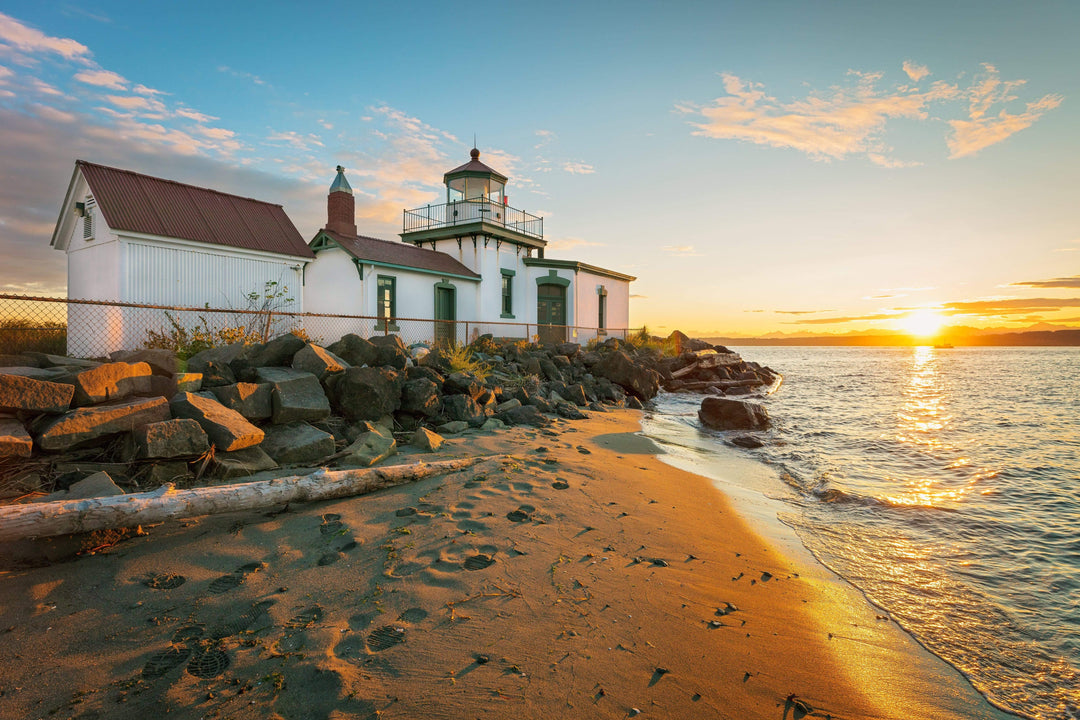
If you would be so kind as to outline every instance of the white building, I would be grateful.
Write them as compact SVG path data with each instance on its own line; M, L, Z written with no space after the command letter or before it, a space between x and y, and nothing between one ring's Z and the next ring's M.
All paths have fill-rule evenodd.
M357 236L352 191L340 166L328 196L328 223L309 243L317 258L307 267L306 307L309 312L335 312L379 316L382 328L427 320L431 325L427 337L466 340L484 332L503 337L539 337L543 342L580 341L607 334L608 329L625 330L629 324L629 284L635 277L574 261L545 259L542 219L509 206L505 192L507 178L480 161L478 149L473 148L469 162L444 174L447 202L405 211L401 243Z
M282 206L78 160L75 167L50 244L67 254L68 298L176 307L248 309L247 293L263 293L271 282L282 292L281 310L303 311L302 269L314 256ZM168 329L167 311L72 304L68 306L68 353L90 356L103 355L115 349L141 347L148 329ZM195 321L174 313L183 323Z

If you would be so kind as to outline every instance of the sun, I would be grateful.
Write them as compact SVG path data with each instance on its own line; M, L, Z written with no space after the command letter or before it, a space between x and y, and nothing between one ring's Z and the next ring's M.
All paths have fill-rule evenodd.
M913 336L923 338L932 336L939 332L945 323L945 318L937 312L930 310L920 310L911 313L899 321L900 327Z

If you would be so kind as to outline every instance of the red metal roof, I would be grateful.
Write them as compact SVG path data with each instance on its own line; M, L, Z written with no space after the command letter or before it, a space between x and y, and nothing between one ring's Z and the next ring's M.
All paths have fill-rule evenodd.
M96 202L110 228L119 231L129 231L225 246L309 258L315 256L281 206L195 186L78 160L77 164L87 181Z
M403 242L388 241L370 237L345 235L328 229L322 229L318 233L327 235L355 258L362 261L417 268L429 271L479 279L479 275L446 253L417 247Z

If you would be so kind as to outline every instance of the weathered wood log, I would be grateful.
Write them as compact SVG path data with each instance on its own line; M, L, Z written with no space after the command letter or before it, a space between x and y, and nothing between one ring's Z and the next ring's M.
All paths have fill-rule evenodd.
M314 501L360 495L436 475L457 471L499 456L479 456L470 458L384 467L330 471L323 469L309 475L277 478L270 480L177 491L170 483L155 491L97 498L0 507L0 541L38 537L47 537L129 527L172 519L266 508L287 503Z
M699 361L695 360L693 363L681 369L671 372L671 378L678 378L682 377L691 373L699 367Z

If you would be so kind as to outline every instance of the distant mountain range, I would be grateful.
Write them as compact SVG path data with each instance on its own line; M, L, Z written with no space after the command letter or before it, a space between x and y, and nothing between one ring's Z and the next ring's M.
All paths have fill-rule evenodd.
M1080 346L1080 329L1040 323L1018 331L999 328L950 327L930 338L914 338L908 334L891 332L855 332L843 334L800 335L796 334L775 333L754 337L695 335L708 342L721 345L748 346L776 345L785 346L805 345L816 346L907 346L932 344L937 345L950 344L957 347L966 346Z

